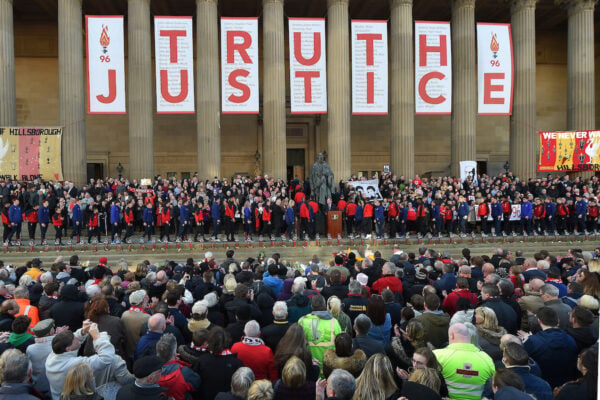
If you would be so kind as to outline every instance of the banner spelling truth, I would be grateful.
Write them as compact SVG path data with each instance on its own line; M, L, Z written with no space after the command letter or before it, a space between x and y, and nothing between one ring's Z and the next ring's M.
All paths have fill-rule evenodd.
M6 127L0 129L0 176L17 180L31 180L39 178L46 180L63 180L61 152L62 136L63 129L59 127Z
M513 86L514 81L513 66L513 50L510 24L482 23L477 23L478 82L478 114L483 115L512 115Z
M451 114L452 82L451 43L450 22L415 21L415 108L416 114Z
M381 200L383 199L380 193L378 185L379 185L379 181L376 179L371 180L353 181L348 182L348 184L353 186L355 190L359 193L361 197L366 197L367 200Z
M257 114L259 110L258 29L258 21L257 17L245 18L229 18L221 17L221 76L222 80L221 87L222 113Z
M87 80L87 109L89 114L122 114L126 112L125 80L124 63L124 47L123 16L96 16L86 15L86 40Z
M545 132L539 131L540 148L538 166L538 172L563 171L600 171L600 131L594 131Z
M162 114L194 113L194 103L193 38L192 17L178 17L154 16L156 93L157 97L157 113Z
M352 76L352 113L356 115L367 114L388 114L388 54L387 21L361 20L352 20L351 24Z
M326 56L325 29L325 18L289 18L289 48L290 70L290 101L292 114L327 113Z

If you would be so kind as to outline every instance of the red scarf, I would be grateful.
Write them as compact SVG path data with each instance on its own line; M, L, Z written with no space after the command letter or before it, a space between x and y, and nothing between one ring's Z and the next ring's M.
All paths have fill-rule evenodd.
M144 309L134 306L131 306L129 310L130 311L137 312L141 313L148 314Z
M561 279L555 278L548 278L544 281L546 282L561 283L561 284L563 283Z

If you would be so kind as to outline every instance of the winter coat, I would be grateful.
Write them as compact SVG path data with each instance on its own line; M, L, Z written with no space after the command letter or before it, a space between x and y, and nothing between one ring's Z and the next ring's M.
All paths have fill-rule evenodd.
M448 342L448 332L450 317L449 315L441 312L436 312L426 311L414 319L420 322L424 328L425 335L423 339L425 342L429 342L436 348L443 348Z
M379 325L372 324L368 334L371 338L379 341L383 345L384 349L390 341L391 331L392 327L390 315L386 313L384 323Z
M261 331L261 336L267 346L275 353L277 348L278 344L287 331L290 325L289 321L274 321L273 323L265 327Z
M496 331L484 328L481 326L477 326L477 338L478 344L480 349L487 353L495 362L501 360L503 356L502 351L499 346L501 337L508 332L502 327L501 327Z
M342 331L340 326L336 319L327 311L313 311L312 313L304 316L298 321L298 325L302 327L308 343L309 350L314 358L315 358L322 364L325 351L329 348L335 349L334 341L336 336ZM318 334L313 333L318 330Z
M140 332L142 327L149 319L150 315L141 312L131 311L129 310L124 312L121 317L126 337L125 349L127 356L133 358L134 351L140 338Z
M525 392L534 396L538 400L553 400L553 396L552 389L546 381L531 373L531 366L512 366L508 368L520 377L524 384Z
M48 336L46 337L36 338L34 344L28 347L26 353L31 363L32 369L32 382L37 391L43 394L49 394L50 389L47 377L46 378L45 363L47 358L52 351L51 343L54 336Z
M210 354L195 366L195 371L201 376L201 382L200 393L202 399L214 399L219 392L225 392L230 390L232 375L237 369L245 365L239 360L235 354L223 355L216 355Z
M308 314L312 311L309 298L303 294L295 294L287 301L288 313L288 320L290 324L296 323L301 317Z
M237 354L238 359L243 362L245 366L251 368L255 376L255 380L266 379L273 381L277 380L278 375L278 371L274 364L274 358L272 350L263 343L262 339L245 337L242 341L234 344L231 349L232 353Z
M381 342L372 338L367 335L356 335L352 342L352 347L354 351L361 349L366 355L368 360L373 354L381 353L385 355L385 349Z
M0 388L0 400L39 400L39 398L29 393L33 392L31 385L26 383L14 383L4 382Z
M154 385L149 387L139 387L134 383L122 386L117 395L116 400L133 400L131 399L140 400L167 400L168 397L164 394L166 390L158 385Z
M498 297L494 298L490 298L482 302L479 306L482 307L486 307L490 308L494 311L498 321L498 325L504 327L508 333L515 334L519 328L518 322L518 318L517 314L511 306L502 301L502 299ZM475 323L474 319L472 322Z
M351 356L345 357L339 357L336 353L334 349L329 349L324 353L323 364L323 374L327 378L334 369L343 369L351 373L356 379L360 375L367 361L367 357L364 351L360 349L355 350Z
M107 314L99 316L97 324L99 331L108 333L111 342L115 348L115 353L125 359L125 352L124 348L125 344L125 333L123 323L120 318L119 318ZM94 354L93 343L89 337L84 346L84 356L90 356Z
M402 388L398 394L398 396L393 396L394 399L401 397L405 397L408 399L416 399L441 400L441 397L438 393L426 386L418 383L417 382L405 381L402 386Z
M524 348L528 353L539 365L542 371L542 378L548 382L552 387L557 387L575 378L577 373L576 367L577 357L577 346L575 340L570 336L558 328L550 328L530 336L524 344Z
M190 368L188 364L182 361L174 360L164 364L161 371L161 377L158 383L161 387L167 389L166 394L176 400L185 400L190 393L193 392L199 388L201 383L200 376Z
M72 285L65 285L62 289L59 298L59 302L52 306L49 311L49 315L55 322L55 326L68 326L71 331L74 331L81 327L84 319L84 304L81 295L76 286Z
M311 399L315 398L315 391L316 389L315 382L307 381L304 384L304 385L298 388L291 388L285 385L282 381L277 381L275 393L274 400L298 400Z

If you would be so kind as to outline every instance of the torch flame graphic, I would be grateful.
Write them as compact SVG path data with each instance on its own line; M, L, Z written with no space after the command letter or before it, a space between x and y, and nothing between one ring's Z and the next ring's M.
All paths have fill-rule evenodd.
M102 31L99 42L100 42L100 44L104 49L104 53L106 53L106 48L110 43L110 39L108 35L108 26L105 26L103 25Z
M497 35L494 33L491 40L490 47L491 50L494 54L494 58L498 55L496 54L499 50L499 44L497 40Z

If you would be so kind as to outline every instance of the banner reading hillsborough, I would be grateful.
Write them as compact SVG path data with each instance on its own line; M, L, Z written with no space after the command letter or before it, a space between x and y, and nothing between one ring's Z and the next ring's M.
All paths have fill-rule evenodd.
M20 180L32 180L38 178L46 180L63 180L61 151L62 127L5 127L0 129L0 175L5 178Z
M540 148L538 166L538 172L563 171L600 171L600 131L571 131L553 132L539 131Z
M327 113L326 56L325 27L325 18L289 18L289 49L290 71L290 105L292 114Z
M157 107L158 114L194 113L194 83L193 38L192 17L177 17L155 16L154 21L155 43L155 64Z
M122 114L126 112L125 80L124 63L124 49L123 16L96 16L86 15L86 27L87 93L87 106L89 114Z
M221 17L221 72L222 76L221 83L222 113L241 114L258 114L259 108L258 25L258 18L254 17L246 18L231 18Z
M482 23L477 23L478 73L478 114L483 115L512 115L513 86L513 55L511 31L510 24Z
M388 56L387 21L367 20L352 20L351 25L352 77L352 111L353 115L370 114L388 114Z

